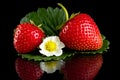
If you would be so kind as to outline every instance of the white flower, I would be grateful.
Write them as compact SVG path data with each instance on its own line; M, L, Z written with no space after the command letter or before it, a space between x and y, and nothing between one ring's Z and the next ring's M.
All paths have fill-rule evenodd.
M53 73L57 70L60 70L63 65L64 65L64 61L60 60L61 61L56 61L44 62L40 62L40 68L44 71L48 73Z
M63 48L65 47L64 43L60 41L59 37L57 36L48 36L50 37L46 37L43 41L39 47L41 50L39 50L40 53L47 56L54 56L52 55L58 56L62 55L63 52L62 49Z

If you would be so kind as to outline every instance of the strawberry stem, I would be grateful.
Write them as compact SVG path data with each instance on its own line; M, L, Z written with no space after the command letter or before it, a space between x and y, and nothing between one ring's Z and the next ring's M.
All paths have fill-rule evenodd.
M69 15L67 10L61 3L57 3L64 11L66 15L66 22L69 18Z

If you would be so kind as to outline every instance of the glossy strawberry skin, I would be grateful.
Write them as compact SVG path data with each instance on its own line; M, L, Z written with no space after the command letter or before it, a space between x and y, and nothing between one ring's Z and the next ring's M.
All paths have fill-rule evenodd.
M42 70L40 69L40 65L34 62L28 61L18 57L15 62L15 68L17 73L20 78L20 79L25 80L37 80L41 78L43 74Z
M74 58L70 60L66 61L65 65L62 69L62 71L66 80L94 80L94 79L98 73L102 66L103 62L103 60L102 55L101 55L97 54L99 55L89 56L82 56Z
M36 48L37 48L40 43L41 43L43 38L44 38L45 34L44 33L41 29L34 25L29 23L21 23L23 24L19 24L15 30L14 35L14 41L13 41L15 49L18 51L16 52L23 54L23 53L27 53L32 51Z
M84 51L87 50L97 50L101 48L102 46L103 40L102 42L102 37L98 28L98 27L94 21L89 15L84 13L81 13L77 15L71 19L66 22L63 26L59 34L61 40L66 46L67 47L71 49Z

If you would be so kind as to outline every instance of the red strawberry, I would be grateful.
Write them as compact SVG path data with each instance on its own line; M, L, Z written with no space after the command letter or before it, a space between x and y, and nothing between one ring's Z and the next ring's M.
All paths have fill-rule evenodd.
M43 37L45 36L42 30L36 26L30 23L21 23L23 24L19 24L16 29L14 33L14 46L16 50L20 53L27 53L33 51L37 46L38 48L38 46L42 41Z
M65 78L67 79L65 80L94 80L95 77L99 71L102 65L103 61L102 55L97 54L99 55L87 56L82 56L71 59L73 60L66 61L65 65L62 70L63 73Z
M22 80L37 80L41 78L42 74L43 74L41 68L40 70L40 65L34 62L31 62L18 57L15 62L15 68L18 75Z
M78 50L83 50L81 51L90 50L96 50L101 48L102 46L102 38L99 30L98 27L94 21L88 14L82 13L80 14L79 14L75 16L71 19L67 21L65 25L63 27L59 34L61 40L66 46L67 47L71 49Z

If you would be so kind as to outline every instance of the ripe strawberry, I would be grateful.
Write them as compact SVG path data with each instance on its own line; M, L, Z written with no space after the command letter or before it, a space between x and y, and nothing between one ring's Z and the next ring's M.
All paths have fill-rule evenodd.
M41 68L40 70L40 65L34 62L26 61L28 60L23 60L23 59L18 57L15 62L15 68L18 75L22 80L37 80L41 78L42 74L43 74Z
M63 25L62 29L59 34L59 36L61 40L66 46L67 47L71 49L84 51L87 50L96 50L101 48L102 46L102 38L99 30L98 27L94 21L88 14L82 13L80 14L79 14L75 16L71 19L66 22L67 23Z
M62 71L64 75L64 76L66 79L67 80L94 80L95 77L99 71L102 65L103 61L102 55L96 54L98 55L88 56L82 56L74 58L68 61L66 61L65 65L62 69Z
M14 43L13 41L15 49L20 53L26 53L30 52L36 48L37 46L38 48L38 46L42 41L43 37L45 36L43 31L36 26L30 23L21 23L23 24L19 24L16 29L14 33Z

